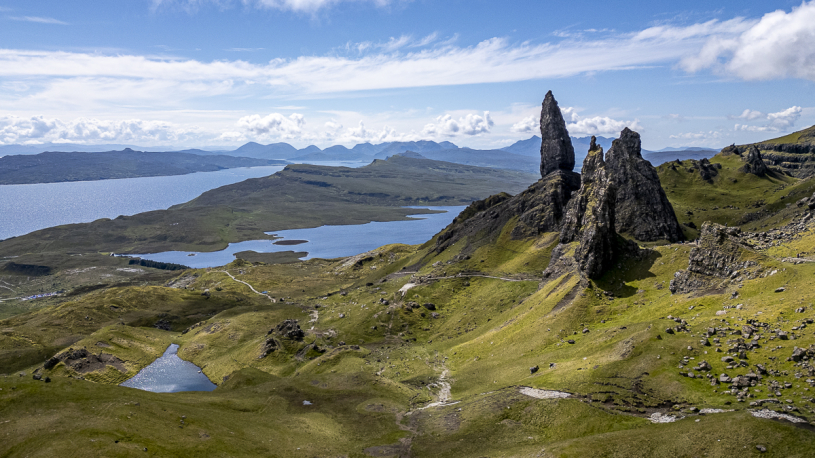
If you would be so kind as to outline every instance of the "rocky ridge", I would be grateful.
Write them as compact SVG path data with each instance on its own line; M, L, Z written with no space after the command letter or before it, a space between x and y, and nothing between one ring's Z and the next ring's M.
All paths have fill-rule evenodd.
M542 105L541 122L541 179L517 196L499 195L472 204L438 236L434 251L439 253L466 237L471 246L485 238L496 237L505 225L518 218L510 234L513 239L536 237L544 233L559 232L560 245L555 248L545 276L575 268L588 278L597 278L604 273L619 253L637 253L636 243L625 241L617 232L624 232L641 241L667 240L672 242L683 240L683 234L670 203L661 187L656 169L642 157L640 136L626 127L606 155L593 138L580 175L574 172L574 153L566 126L554 97L549 90Z

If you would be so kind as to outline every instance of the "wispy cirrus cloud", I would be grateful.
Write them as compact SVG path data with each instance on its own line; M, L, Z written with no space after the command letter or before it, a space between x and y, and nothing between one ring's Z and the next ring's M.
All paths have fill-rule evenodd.
M355 56L332 55L322 56L303 56L292 59L274 59L266 63L256 63L245 60L222 60L207 62L197 60L121 54L116 55L0 49L0 78L6 80L40 78L44 89L70 81L79 86L84 81L89 84L84 94L96 92L99 79L131 81L122 86L179 87L178 97L183 97L191 86L200 87L205 95L208 87L231 87L235 93L245 90L247 84L254 85L254 91L292 97L307 95L419 87L512 82L548 78L558 78L593 72L621 70L658 64L671 64L702 45L707 37L721 31L748 27L741 19L721 22L715 21L684 27L659 27L592 41L583 40L536 44L511 42L503 37L492 38L471 46L457 46L448 42L413 48L414 44L432 41L435 37L414 40L407 37L392 38L377 51ZM134 97L147 96L134 91L132 87L126 92Z
M8 19L16 21L37 23L44 24L65 25L69 25L68 23L57 19L48 17L30 16L8 16Z
M234 7L240 5L260 9L267 9L289 11L301 13L314 13L344 3L363 3L372 4L379 7L387 6L395 1L391 0L152 0L152 7L155 11L161 8L175 7L179 7L192 12L206 5L212 5L222 9Z

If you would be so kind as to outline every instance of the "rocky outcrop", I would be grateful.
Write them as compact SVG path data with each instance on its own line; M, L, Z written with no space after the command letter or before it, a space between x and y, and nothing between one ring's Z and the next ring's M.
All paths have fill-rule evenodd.
M615 231L615 212L616 190L604 160L602 147L596 146L592 137L592 149L584 161L581 186L576 195L569 203L560 236L560 244L558 254L564 255L573 249L574 262L580 271L590 278L596 278L606 271L614 259L618 235ZM567 248L563 245L578 242L575 247Z
M52 369L61 362L68 368L80 374L84 374L103 370L110 366L122 372L127 372L124 361L114 355L101 353L97 354L90 353L86 348L78 349L69 348L68 350L60 354L54 356L45 362L43 368L47 370Z
M714 288L725 280L733 280L739 277L751 278L756 275L759 264L755 261L758 257L749 242L745 240L740 229L735 227L729 227L707 222L703 226L696 247L691 250L689 257L689 265L687 270L677 272L669 287L671 293L685 293L702 289Z
M561 112L551 91L548 91L543 101L540 122L540 128L542 141L541 146L541 164L540 169L542 177L558 170L572 172L575 165L574 149Z
M626 233L641 241L667 240L673 242L684 240L684 236L671 204L661 186L656 169L641 154L641 141L638 133L625 128L618 139L614 140L606 156L606 166L611 183L616 189L615 211L616 215L615 230L619 233Z
M304 331L300 328L298 320L292 319L286 319L268 331L264 342L261 346L258 358L261 359L283 347L283 343L280 339L284 339L295 342L301 342L305 335Z
M290 340L302 341L305 335L299 325L299 320L288 319L283 321L270 330L267 335L275 334Z
M711 164L707 158L704 158L698 161L691 159L691 165L687 172L692 173L698 173L701 179L709 183L713 183L715 177L717 177L722 167L721 164Z
M745 156L741 159L747 163L738 170L744 173L750 173L760 177L766 176L768 168L764 162L758 148L754 145L750 145Z
M545 233L560 232L567 205L573 193L579 189L581 181L580 174L573 172L574 162L574 152L565 123L555 100L550 90L544 99L541 120L542 143L541 148L541 168L542 178L518 195L499 194L473 203L439 234L436 240L434 251L440 253L464 238L468 238L471 243L484 243L485 239L492 239L498 235L506 224L516 220L510 235L514 240L535 237Z

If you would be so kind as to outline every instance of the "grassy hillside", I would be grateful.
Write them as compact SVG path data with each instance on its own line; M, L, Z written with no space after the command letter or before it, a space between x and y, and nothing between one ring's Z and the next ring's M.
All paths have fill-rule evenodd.
M83 338L72 347L107 344L96 349L127 361L127 374L109 368L98 373L78 374L61 363L49 372L52 384L30 380L38 363L24 369L25 377L0 378L0 421L8 421L15 438L2 444L4 455L64 453L65 439L39 443L34 439L43 426L52 429L52 437L83 439L78 446L88 455L128 454L145 447L155 455L211 453L290 456L586 456L751 455L759 444L776 456L807 456L815 451L815 435L792 424L753 417L750 412L768 407L807 421L815 420L809 379L814 375L808 362L787 361L794 347L815 346L815 337L801 329L813 318L813 291L807 285L815 270L813 262L785 262L790 250L815 244L815 233L810 230L778 247L759 251L762 276L729 280L717 292L673 295L666 289L675 272L687 267L689 244L658 246L646 258L624 260L602 279L583 285L569 276L540 282L539 271L547 262L555 237L515 242L504 235L465 258L458 255L459 244L438 255L431 254L432 241L418 248L395 244L355 258L279 265L232 263L225 270L275 299L256 294L218 269L187 271L178 278L187 289L127 287L88 294L75 303L0 322L4 333L3 348L21 344L35 333L56 337L62 329ZM178 355L199 365L219 387L215 392L159 395L110 386L143 366L171 341L181 345ZM306 334L301 342L278 337L281 346L264 358L259 358L269 330L286 318L298 319ZM760 370L765 371L746 397L736 397L725 384L710 384L723 373L733 377ZM746 359L731 350L749 319L768 324L759 330L758 348L747 352ZM563 391L568 398L540 399L521 392L521 387ZM174 331L146 329L163 316ZM677 416L674 423L652 424L653 414ZM771 397L782 404L751 404ZM722 413L699 414L699 409L721 409ZM705 360L710 369L692 369ZM734 355L735 366L721 358Z
M542 277L559 239L557 232L519 239L511 237L519 218L511 218L493 233L474 232L438 253L435 238L420 246L390 245L349 258L274 264L238 260L222 268L186 270L160 283L123 285L80 292L67 301L0 320L0 418L7 432L0 449L3 456L52 456L56 454L192 456L409 456L420 457L521 456L810 456L815 454L815 334L815 291L809 286L815 271L815 224L808 206L795 203L815 192L815 183L774 171L762 178L739 171L743 163L738 155L718 155L708 162L673 162L659 166L659 177L682 223L713 221L760 232L741 234L739 266L686 293L671 293L671 282L689 265L695 250L719 240L656 246L617 258L614 267L595 281L566 272ZM114 386L148 364L171 343L181 345L177 355L198 365L219 388L207 393L155 394ZM376 162L365 171L372 176L352 195L339 187L354 173L345 169L291 168L281 175L293 189L323 189L316 199L377 199L396 162ZM258 207L267 188L286 192L270 178L246 182L226 193L212 192L171 211L209 209L231 200ZM84 349L110 362L88 369L71 359L69 349ZM432 195L429 188L399 191L401 196ZM283 325L300 327L302 336L281 331ZM59 357L49 370L42 363L54 354Z

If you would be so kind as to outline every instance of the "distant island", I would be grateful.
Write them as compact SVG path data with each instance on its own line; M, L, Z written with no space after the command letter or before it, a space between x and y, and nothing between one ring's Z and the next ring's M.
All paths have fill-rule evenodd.
M182 152L151 152L135 151L128 148L121 151L98 152L94 153L82 152L45 152L34 155L17 155L0 157L0 185L102 180L111 179L181 175L198 172L207 172L233 168L278 165L287 165L287 161L239 157L224 155L210 155L204 156Z

